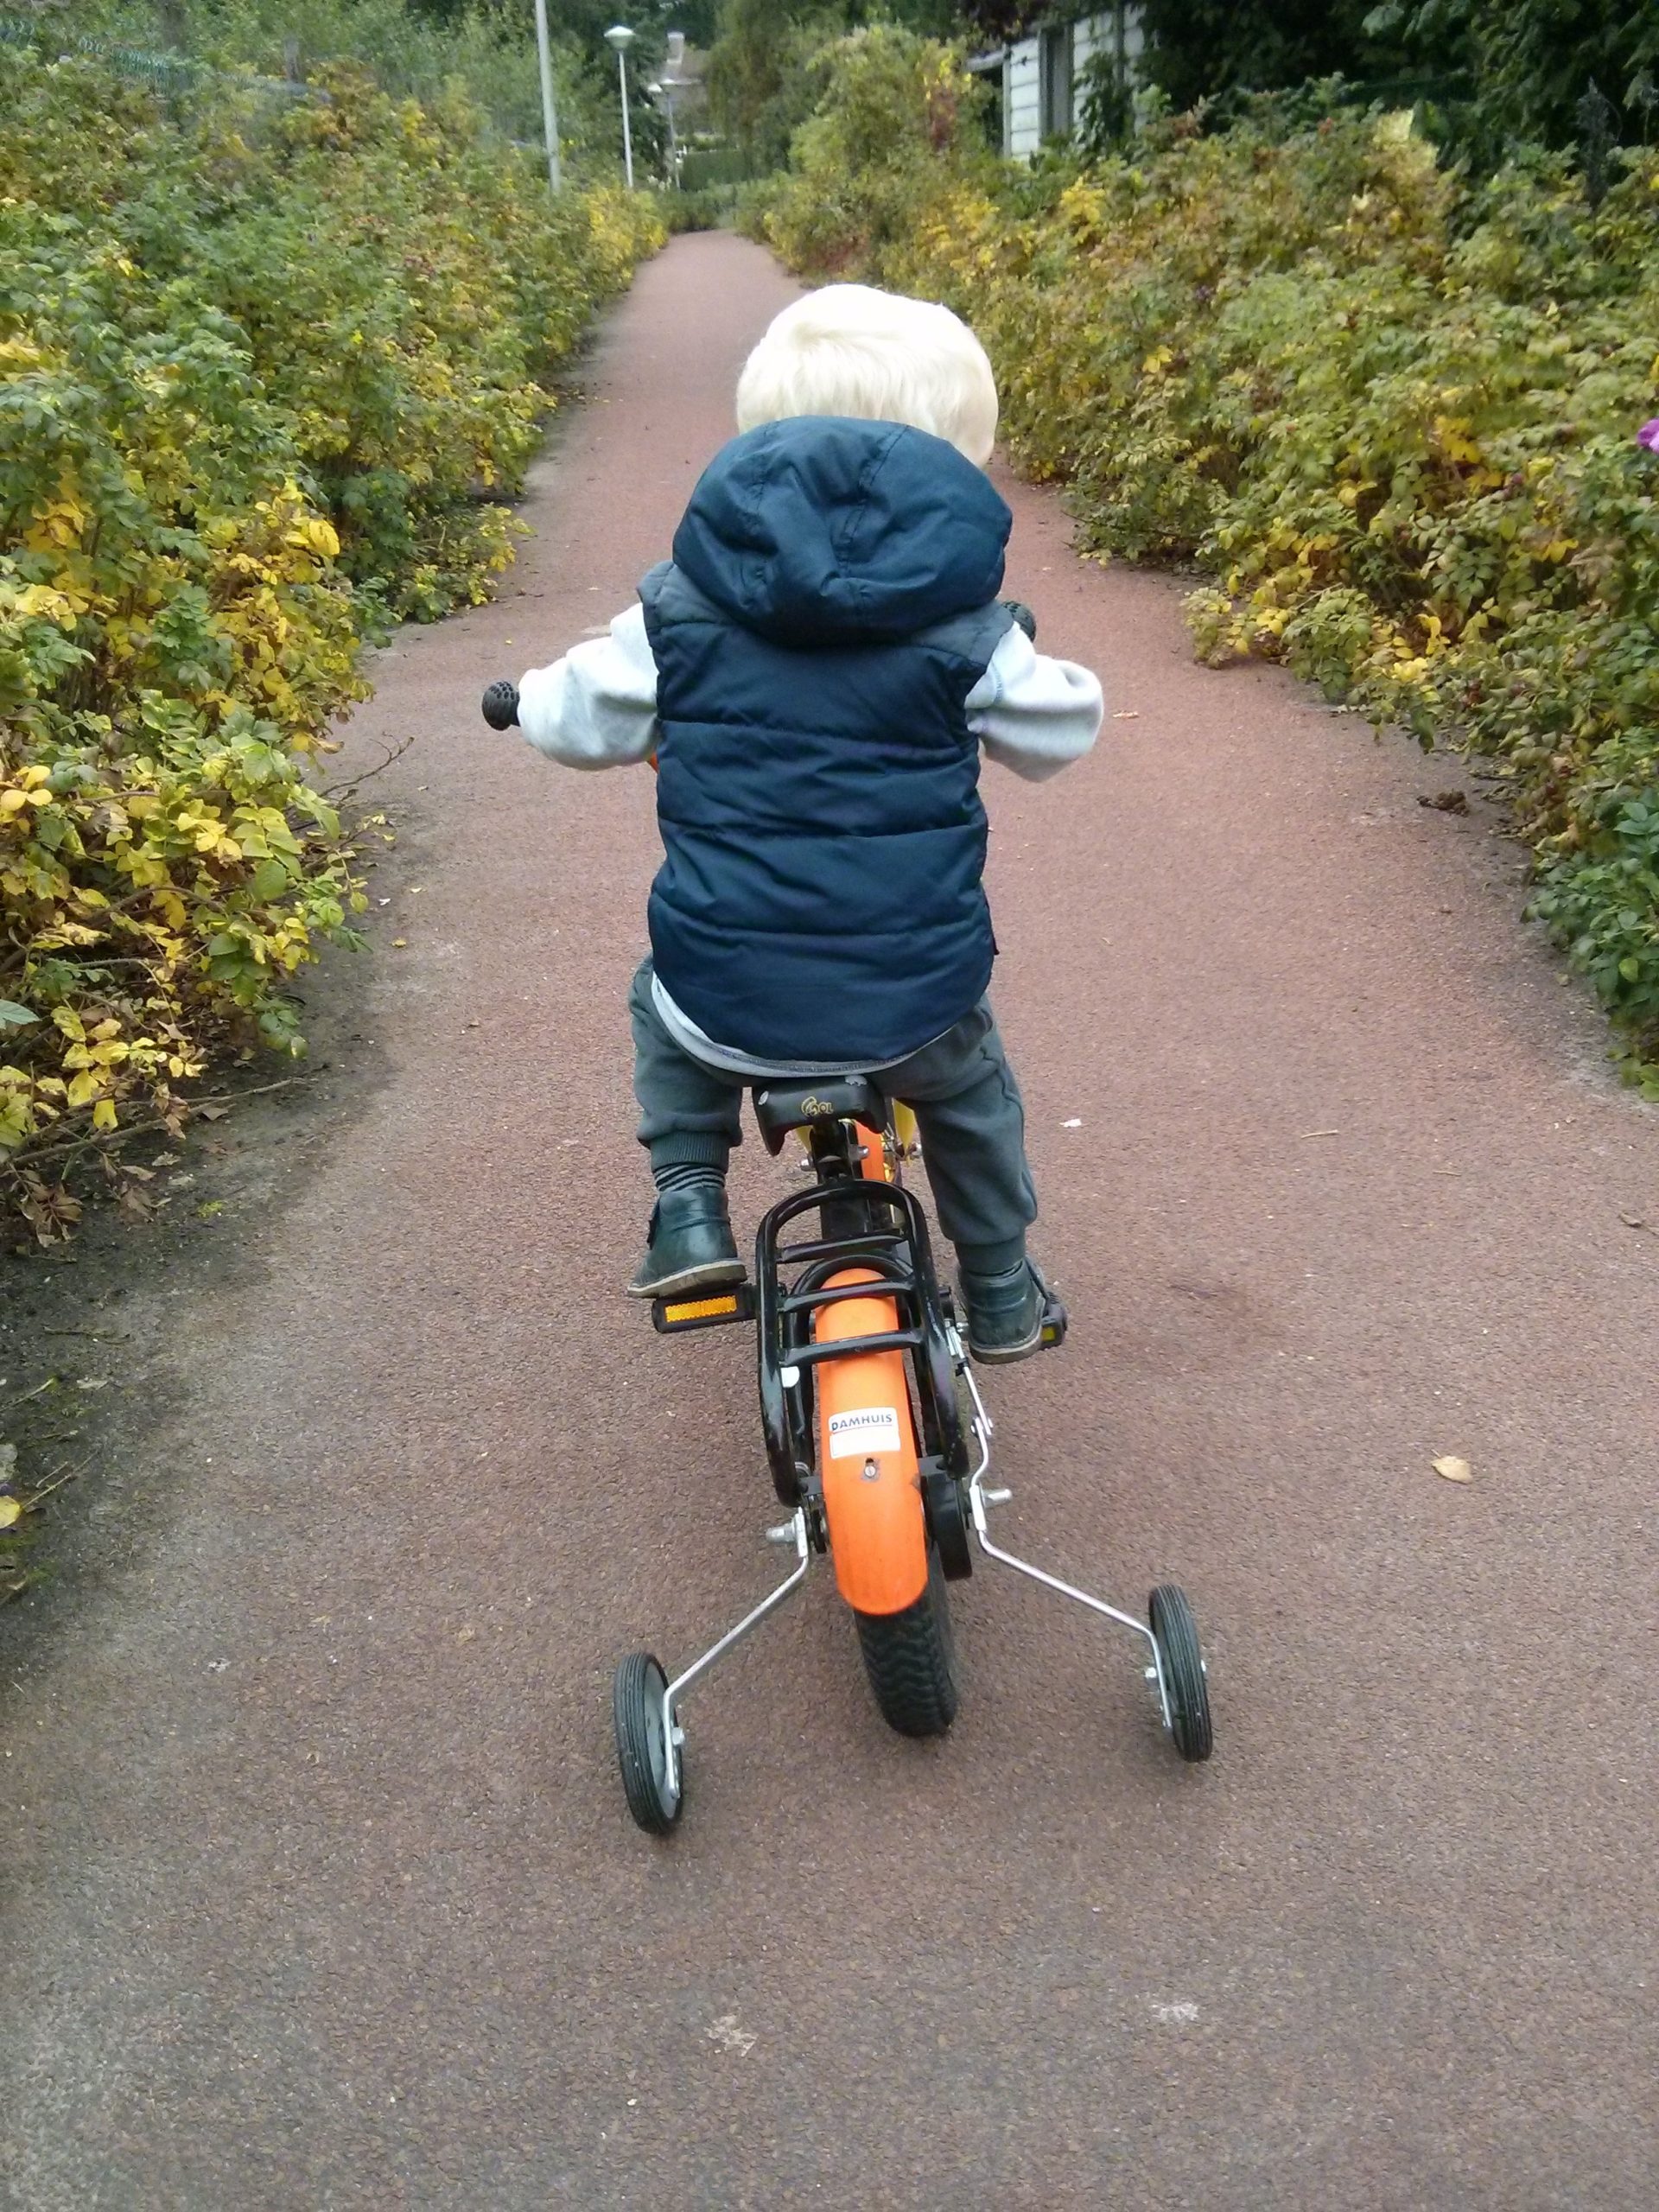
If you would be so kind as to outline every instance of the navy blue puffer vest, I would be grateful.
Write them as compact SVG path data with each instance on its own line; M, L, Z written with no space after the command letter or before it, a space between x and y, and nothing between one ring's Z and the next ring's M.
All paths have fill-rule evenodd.
M840 418L802 416L751 431L723 448L698 484L665 563L645 577L640 590L658 672L658 817L666 855L650 895L650 931L657 973L675 1002L711 1039L777 1065L898 1059L963 1017L988 987L995 949L982 880L988 828L977 787L979 757L963 705L1011 620L996 601L1011 516L984 474L944 442L910 428Z

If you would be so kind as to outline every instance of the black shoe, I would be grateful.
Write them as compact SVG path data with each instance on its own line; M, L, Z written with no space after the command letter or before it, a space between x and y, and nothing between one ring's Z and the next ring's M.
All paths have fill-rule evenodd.
M1022 1261L1017 1267L993 1276L961 1272L961 1287L966 1314L968 1348L975 1359L984 1363L1007 1363L1029 1357L1042 1347L1048 1292L1030 1262Z
M709 1185L663 1192L651 1217L647 1253L627 1292L630 1296L652 1299L744 1280L745 1269L732 1234L724 1190Z

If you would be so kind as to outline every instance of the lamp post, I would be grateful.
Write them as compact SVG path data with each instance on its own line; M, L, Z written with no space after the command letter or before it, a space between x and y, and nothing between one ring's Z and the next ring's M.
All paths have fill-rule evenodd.
M666 181L671 188L678 182L678 161L673 95L676 87L672 79L651 83L645 89L652 99L660 99L667 124L667 143L665 158Z
M663 102L668 129L667 159L667 180L671 188L679 186L679 152L675 115L675 95L687 82L681 73L684 63L685 34L671 31L668 33L665 64L659 82L647 89Z
M560 189L561 174L553 77L550 56L546 0L535 0L534 12L537 46L544 141L550 190L556 193Z
M620 89L625 169L627 189L633 191L634 183L626 56L636 36L632 29L617 23L604 33L605 40L617 54Z

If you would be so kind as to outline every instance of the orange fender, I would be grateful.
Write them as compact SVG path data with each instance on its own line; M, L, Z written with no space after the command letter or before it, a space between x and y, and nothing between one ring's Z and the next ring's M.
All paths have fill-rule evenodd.
M818 1459L833 1564L841 1596L861 1614L886 1615L901 1611L923 1595L928 1572L925 1524L919 1484L917 1447L903 1355L896 1351L863 1354L817 1364L815 1376L819 1431ZM897 1306L891 1295L839 1300L814 1315L814 1338L821 1342L876 1334L899 1326ZM833 1275L831 1285L881 1281L871 1269L854 1268Z

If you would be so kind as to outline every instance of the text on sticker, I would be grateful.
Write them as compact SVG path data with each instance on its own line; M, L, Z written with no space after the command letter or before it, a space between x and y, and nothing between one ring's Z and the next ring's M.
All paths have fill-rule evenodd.
M836 1412L829 1417L830 1458L838 1459L899 1449L900 1437L898 1411L889 1406Z

